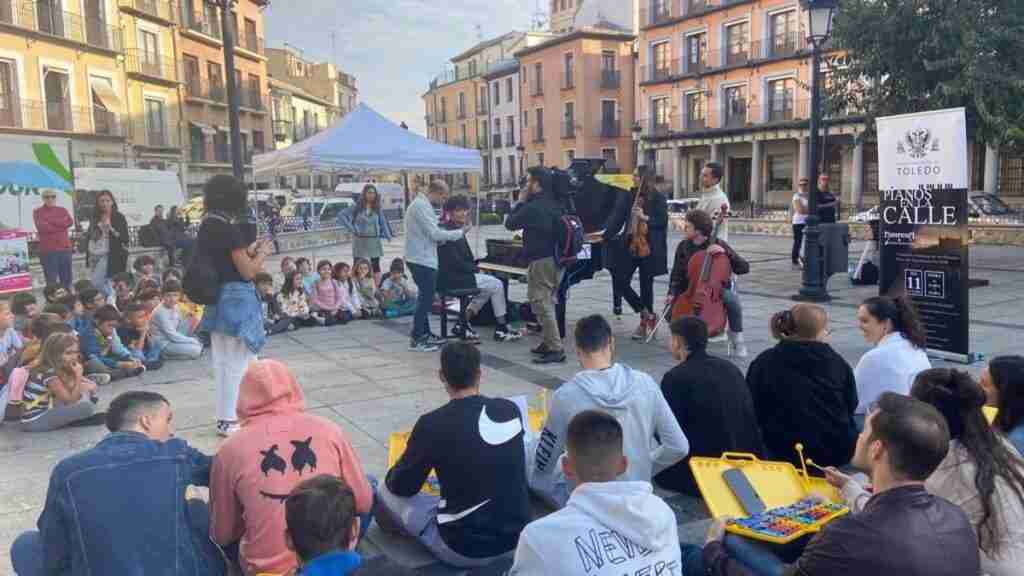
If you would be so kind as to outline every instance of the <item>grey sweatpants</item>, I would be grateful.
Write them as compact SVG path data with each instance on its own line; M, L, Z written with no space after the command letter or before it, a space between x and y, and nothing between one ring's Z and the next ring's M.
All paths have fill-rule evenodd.
M560 280L560 271L555 263L554 257L532 261L528 268L528 299L533 313L542 327L543 342L549 350L556 351L564 350L556 318L554 299Z
M55 406L33 420L21 422L21 429L26 432L42 432L56 430L78 421L91 417L96 412L96 404L84 395L76 404Z

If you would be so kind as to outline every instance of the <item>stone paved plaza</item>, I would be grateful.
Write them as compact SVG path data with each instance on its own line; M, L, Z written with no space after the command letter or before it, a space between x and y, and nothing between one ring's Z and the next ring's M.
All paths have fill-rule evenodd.
M386 472L387 440L391 432L409 429L419 415L443 404L448 399L437 377L438 355L407 352L410 317L394 320L357 322L342 327L307 329L271 338L263 356L281 359L295 372L304 389L308 410L337 422L349 436L367 471L380 477ZM58 460L95 442L105 433L101 427L69 429L29 436L8 425L0 427L0 574L10 574L9 545L17 534L34 526L45 494L49 472ZM972 251L973 276L990 280L992 285L971 290L972 349L988 356L1020 352L1024 326L1019 295L1024 289L1024 255L1019 248L977 247ZM768 328L769 316L788 305L799 284L799 273L790 269L787 238L733 235L733 246L751 262L752 272L739 280L751 357L772 344ZM214 431L213 385L208 354L199 361L168 363L163 369L101 389L103 406L120 391L143 388L165 394L173 404L178 434L203 451L214 452L220 442ZM498 344L490 340L490 330L483 330L481 349L484 361L482 393L495 396L534 395L543 388L555 388L579 368L571 352L568 363L540 368L530 363L529 347L537 343L532 337L516 343ZM834 346L852 365L866 349L853 316L858 302L874 293L874 288L852 288L844 275L832 278L831 293L838 298L830 305ZM614 322L619 360L650 373L657 381L674 364L665 345L667 331L663 330L657 342L646 345L628 339L637 319L629 314ZM607 273L572 290L568 312L569 330L575 319L591 313L611 314L611 285ZM696 542L704 514L701 503L675 498L674 503L684 528L680 537ZM367 546L371 549L379 545L408 557L408 563L423 564L426 560L412 547L394 547L378 534ZM346 245L318 251L315 258L351 260L351 249ZM512 284L511 299L524 301L526 284ZM401 253L401 239L387 245L386 261ZM667 276L656 282L655 294L660 301L667 288ZM491 226L484 234L505 235L501 229ZM267 266L277 272L280 257L274 257ZM725 353L725 344L712 345L712 353ZM859 254L861 246L854 244L850 254ZM983 365L977 364L969 368L977 374Z

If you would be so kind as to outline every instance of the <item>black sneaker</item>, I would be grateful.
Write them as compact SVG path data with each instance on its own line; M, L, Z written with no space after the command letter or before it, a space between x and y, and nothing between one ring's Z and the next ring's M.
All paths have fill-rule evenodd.
M564 363L566 360L566 355L564 351L551 351L533 359L533 363L538 364L545 364Z
M531 354L542 356L552 351L547 347L545 343L541 343L541 344L534 348L530 350Z
M465 342L476 343L480 341L479 335L468 325L457 324L452 331L455 336Z
M506 325L497 327L494 333L494 340L500 342L510 342L518 340L523 336L521 332Z
M410 341L409 351L420 352L433 352L438 351L440 347L436 344L432 344L427 340L422 340L418 341Z
M448 342L448 339L432 333L431 332L425 340L429 343L436 346L442 346Z

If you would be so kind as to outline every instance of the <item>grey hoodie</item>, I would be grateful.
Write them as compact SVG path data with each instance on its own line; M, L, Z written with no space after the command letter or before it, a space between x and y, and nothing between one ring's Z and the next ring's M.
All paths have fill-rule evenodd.
M520 536L510 576L565 575L620 576L624 574L682 574L676 518L667 504L652 492L652 484L645 482L583 483L574 491L565 508L527 525Z
M567 483L558 461L564 450L569 421L577 414L588 409L600 410L614 416L624 429L624 455L628 458L628 469L618 480L650 482L653 475L673 465L688 455L689 443L657 385L650 376L618 363L605 370L584 370L563 385L553 394L549 414L541 435L531 446L528 475L531 488L557 507L564 506L573 487ZM655 440L656 433L661 443Z

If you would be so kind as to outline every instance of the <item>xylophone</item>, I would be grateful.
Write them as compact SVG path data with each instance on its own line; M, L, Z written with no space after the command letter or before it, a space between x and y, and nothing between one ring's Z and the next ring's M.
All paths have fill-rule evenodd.
M844 505L821 501L815 498L807 498L790 505L767 510L761 513L742 518L727 520L726 531L755 539L781 544L790 542L806 534L817 532L827 523L850 512Z

